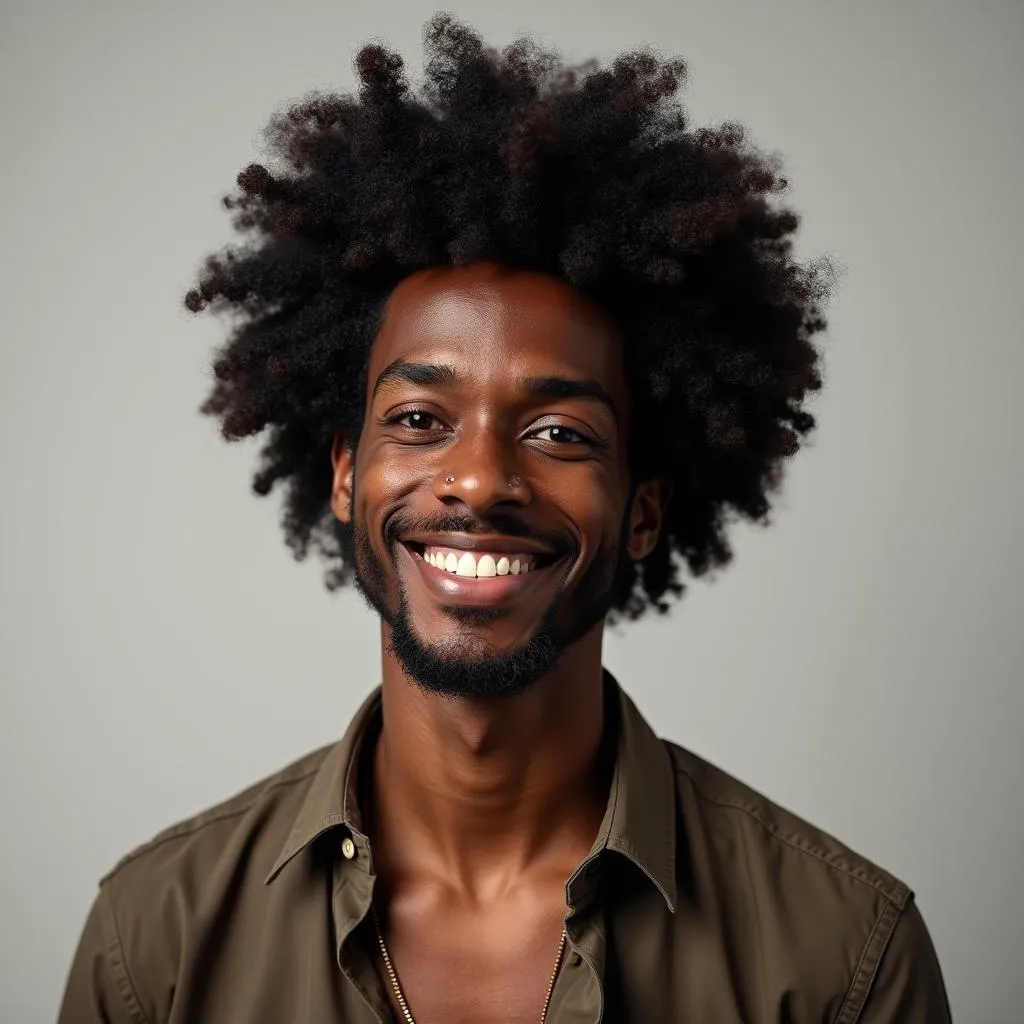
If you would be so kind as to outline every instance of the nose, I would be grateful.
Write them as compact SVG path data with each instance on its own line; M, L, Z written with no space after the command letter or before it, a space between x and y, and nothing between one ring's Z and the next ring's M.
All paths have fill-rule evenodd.
M465 434L448 448L433 483L433 490L436 497L445 504L460 502L476 514L483 514L500 505L526 505L532 497L525 473L519 464L514 441L504 439L495 430L481 428Z

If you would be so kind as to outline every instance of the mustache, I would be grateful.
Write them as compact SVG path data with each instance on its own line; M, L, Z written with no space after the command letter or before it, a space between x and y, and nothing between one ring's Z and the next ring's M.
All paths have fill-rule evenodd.
M403 536L412 533L440 533L497 534L528 539L549 548L561 555L578 555L578 545L572 536L563 532L540 529L525 522L517 516L508 512L496 511L483 519L450 510L434 516L413 517L401 512L394 513L384 528L384 539L389 549L393 549Z

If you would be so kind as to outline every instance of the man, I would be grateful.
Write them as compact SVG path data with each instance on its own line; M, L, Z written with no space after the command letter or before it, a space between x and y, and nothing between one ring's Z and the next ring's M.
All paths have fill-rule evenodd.
M695 132L674 98L684 67L643 53L573 69L523 41L498 54L447 16L428 26L427 85L413 93L397 56L375 45L359 53L359 97L314 96L273 121L270 137L277 168L247 167L229 204L250 244L212 258L186 305L234 314L234 332L215 362L216 383L205 406L229 439L269 432L254 489L286 488L286 539L300 558L312 548L327 558L331 588L353 579L382 620L383 679L340 741L158 837L123 860L102 882L71 970L61 1020L71 1022L617 1022L943 1022L950 1016L931 940L907 886L834 840L652 731L600 662L605 618L668 610L684 566L697 576L732 557L723 532L729 513L764 521L785 460L816 423L800 404L821 385L813 336L823 328L824 275L791 259L795 215L771 202L785 185L774 163L749 146L736 125Z

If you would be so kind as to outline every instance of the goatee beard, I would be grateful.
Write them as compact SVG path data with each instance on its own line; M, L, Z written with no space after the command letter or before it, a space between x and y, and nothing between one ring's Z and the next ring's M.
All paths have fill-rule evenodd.
M547 610L534 634L516 649L497 651L473 628L494 620L501 613L487 609L447 609L447 613L467 626L465 632L441 641L424 642L414 630L406 594L401 590L397 608L388 608L386 597L388 577L361 524L357 522L349 538L357 590L390 628L389 649L406 675L425 691L449 698L492 700L513 697L526 691L538 680L553 671L566 650L603 620L613 604L614 587L621 559L625 556L625 529L629 523L625 517L617 548L600 551L575 590L578 595L592 594L596 596L577 610L559 609L557 600ZM393 552L398 542L391 541L388 546Z
M539 679L554 669L569 643L547 620L522 646L512 651L497 652L478 633L467 631L439 642L423 643L414 631L404 594L397 612L387 620L390 633L389 648L407 675L426 691L450 698L492 699L507 698L523 692Z

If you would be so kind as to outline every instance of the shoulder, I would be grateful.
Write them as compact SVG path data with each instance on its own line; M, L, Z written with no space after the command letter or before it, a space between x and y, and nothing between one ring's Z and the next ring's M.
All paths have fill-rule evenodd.
M246 909L248 918L266 921L266 875L290 835L300 808L335 744L312 753L220 803L167 828L120 859L102 878L89 912L68 977L60 1020L80 1020L87 1007L103 1008L103 1020L142 1022L170 1019L176 992L210 934L223 935L226 922L236 920L238 908Z
M679 892L693 894L694 906L712 906L725 948L739 961L760 963L770 999L784 1000L787 987L796 983L807 1006L831 1019L861 1022L864 1005L877 985L880 971L904 969L893 964L934 955L928 942L900 944L919 919L909 886L881 866L692 752L666 741L675 776L680 829Z
M219 934L229 919L266 916L268 895L263 882L290 835L314 778L333 747L326 747L308 755L224 801L167 828L122 857L102 879L92 912L102 919L107 937L103 953L109 970L122 979L117 987L129 1004L138 1005L145 1019L165 1020L181 978L195 952L211 934Z
M136 881L151 881L158 875L171 875L187 866L209 868L213 863L241 854L243 846L252 857L253 847L262 852L265 847L274 851L266 868L267 872L286 839L313 779L335 745L331 744L312 752L228 798L162 830L146 842L126 853L100 880L101 885L124 889Z
M664 740L676 775L678 800L700 820L742 839L742 850L746 857L788 861L810 877L839 877L849 880L852 889L886 899L902 909L912 894L907 885L879 865L849 847L829 833L798 816L720 768L674 743Z

